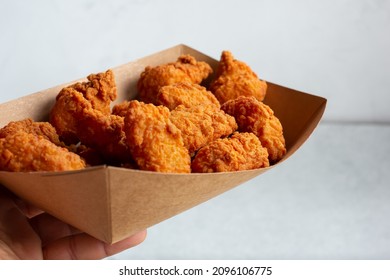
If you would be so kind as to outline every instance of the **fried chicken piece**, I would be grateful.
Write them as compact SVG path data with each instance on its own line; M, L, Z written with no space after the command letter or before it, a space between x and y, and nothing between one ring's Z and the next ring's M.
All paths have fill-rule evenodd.
M184 146L180 130L169 120L170 113L169 109L163 106L156 106L152 104L146 104L135 100L130 102L128 112L125 118L125 131L127 139L127 143L132 155L140 169L152 171L176 173L190 173L190 157L188 151Z
M156 105L163 105L167 107L171 110L175 109L179 105L183 105L186 107L190 107L198 105L212 105L216 107L216 108L220 108L220 103L213 94L204 87L199 85L186 82L181 82L183 83L178 83L161 87L157 95L156 100Z
M69 86L70 87L83 94L84 98L88 100L91 104L93 108L100 111L105 114L110 114L111 111L110 106L111 102L117 98L117 90L113 71L110 69L105 72L100 73L96 74L90 74L87 78L89 82L79 82Z
M54 171L75 170L85 168L85 162L78 155L68 151L66 148L56 146L56 145L43 136L34 134L30 134L22 130L14 133L7 134L6 137L0 139L0 170L18 172L41 171Z
M4 127L0 129L0 138L4 138L8 135L14 134L17 132L21 131L38 136L41 136L58 146L64 146L64 143L60 141L59 137L54 127L50 123L46 122L34 122L32 119L28 118L18 121L13 121L9 123Z
M238 128L234 118L218 108L216 108L213 104L209 105L200 105L188 108L180 104L175 110L171 111L170 119L175 126L180 130L183 138L184 145L188 150L192 157L198 149L204 146L208 143L221 137L227 136L233 133Z
M241 96L234 100L230 100L222 105L221 109L225 111L228 115L234 116L238 125L238 130L242 132L252 132L259 138L263 146L267 148L269 155L269 159L271 163L275 163L281 159L286 153L285 140L283 134L283 128L278 118L274 114L273 110L267 105L253 97L249 97Z
M75 117L76 113L84 109L92 109L92 105L84 98L83 94L70 87L62 89L60 93L56 96L56 102L53 107L50 113L49 118L49 122L54 126L62 141L63 141L67 144L77 144L80 140L77 135L77 131L78 119Z
M69 144L76 144L81 141L84 144L97 151L106 162L116 165L131 159L127 146L123 129L123 117L112 115L93 108L92 104L78 91L71 87L63 89L57 97L57 101L52 110L50 116L50 121L56 128L62 139Z
M130 101L126 100L122 102L113 106L112 110L112 114L115 115L119 116L124 117L126 116L129 109L130 103Z
M126 136L123 129L124 127L124 117L113 115L106 115L99 111L91 108L84 108L84 109L76 113L75 117L77 120L77 135L81 142L81 143L90 147L99 152L106 161L106 162L117 165L131 160L131 156L126 143Z
M236 132L229 138L217 139L200 149L193 160L191 166L193 172L200 173L223 172L246 170L267 167L269 166L268 153L259 140L253 133L240 133Z
M266 94L267 86L266 82L259 79L257 75L251 69L247 64L234 58L230 51L222 51L221 57L217 71L215 80L212 81L209 88L215 95L221 104L222 104L229 100L237 98L239 96L253 96L260 101L263 101Z
M83 108L92 108L101 112L107 115L111 113L110 105L111 101L115 100L117 94L114 76L113 72L110 69L103 73L93 74L88 76L88 82L79 82L62 89L56 98L56 102L53 107L50 113L49 118L50 123L55 127L61 139L67 144L76 144L79 140L77 136L77 121L74 117L75 112Z
M212 68L205 62L198 62L195 58L190 55L180 55L176 62L157 66L155 67L148 66L141 74L137 84L140 100L146 103L152 103L156 104L156 97L159 90L162 86L174 84L180 82L186 82L199 84L212 73Z

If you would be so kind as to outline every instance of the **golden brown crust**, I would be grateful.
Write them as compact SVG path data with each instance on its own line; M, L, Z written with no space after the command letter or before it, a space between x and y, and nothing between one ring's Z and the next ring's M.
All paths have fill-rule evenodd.
M50 123L46 122L34 122L32 119L28 118L18 121L13 121L9 123L4 127L0 129L0 138L4 138L8 135L21 131L38 136L41 136L58 146L64 146L64 143L60 141L59 137L54 127Z
M76 113L84 108L92 108L92 105L85 99L81 93L72 88L64 88L57 96L56 101L50 113L49 118L49 122L54 126L62 141L69 145L70 144L74 144L79 142L79 139L77 135L77 120L75 117Z
M283 134L283 128L278 118L274 114L273 110L267 105L253 97L246 97L242 96L234 100L230 100L222 105L221 109L225 111L228 115L234 116L238 125L238 130L242 132L251 132L258 136L263 146L267 148L269 155L269 159L272 164L280 160L286 153L285 140Z
M128 111L130 105L130 101L126 100L113 106L112 110L112 114L115 115L119 116L124 117L127 115L127 111Z
M266 94L267 85L265 81L261 81L248 65L235 59L229 51L223 51L215 79L210 85L210 92L199 84L213 72L209 64L200 62L190 55L182 55L174 62L154 67L149 66L141 73L137 86L141 102L133 100L120 103L111 108L111 103L118 96L113 70L87 76L87 81L77 83L64 87L57 96L56 101L49 115L50 123L36 122L30 119L10 123L0 130L0 169L11 171L55 171L79 169L91 164L108 164L151 171L180 173L237 171L265 167L280 160L286 152L283 128L271 109L261 102Z
M137 84L140 100L146 103L151 103L156 104L156 97L160 88L163 86L174 84L180 82L186 82L199 84L212 73L212 68L205 62L199 62L193 57L189 55L181 55L176 62L157 66L155 67L148 66L141 74Z
M182 105L186 107L190 107L200 105L212 105L216 107L216 108L220 108L220 103L213 94L204 87L199 85L186 82L183 82L174 84L161 87L156 97L156 105L163 105L167 107L171 110L174 110L177 106Z
M86 109L93 109L101 112L102 114L109 115L111 110L110 107L111 102L116 98L117 94L114 76L113 72L110 69L103 73L94 74L88 75L88 82L80 82L63 88L57 96L56 101L49 115L49 122L54 126L62 141L69 145L77 143L79 139L77 136L77 124L78 120L74 116L81 110Z
M190 173L190 157L187 150L184 146L180 130L169 120L170 113L167 107L160 106L156 106L152 104L147 104L133 100L129 104L129 109L125 119L125 131L127 139L127 143L133 157L140 169L152 171L178 173Z
M267 167L269 166L268 153L266 149L261 144L258 138L253 133L238 133L236 132L229 138L218 139L201 148L196 155L191 164L192 172L200 173L223 172L246 170Z
M84 98L90 102L93 108L100 111L105 114L110 114L110 106L111 102L115 100L117 96L117 90L113 71L110 69L105 72L94 74L90 74L87 78L89 82L81 82L68 86L83 94Z
M85 164L84 160L76 154L70 152L65 148L56 146L56 145L43 136L28 133L24 131L19 131L9 134L5 137L0 139L0 170L18 172L41 171L60 171L81 169L85 168Z
M227 136L233 133L238 128L234 118L230 116L212 104L207 106L200 105L188 108L182 105L178 106L175 110L171 111L170 119L175 126L181 131L185 147L188 149L191 156L200 148L208 143L221 137Z
M113 73L110 69L105 72L97 74L92 74L88 76L88 82L78 83L69 86L62 89L58 95L55 103L50 113L50 121L56 129L63 141L69 145L76 144L80 142L99 154L106 163L117 165L131 161L131 157L128 150L123 129L124 123L124 117L115 115L111 115L110 103L116 98L116 87ZM99 162L99 157L93 156L91 162ZM88 151L88 155L94 154Z
M253 96L260 101L262 101L266 94L267 86L266 82L259 79L258 77L247 64L234 58L230 51L223 51L221 55L216 77L210 85L210 89L215 95L221 104L225 103L226 101L234 99L240 96Z
M124 117L113 115L106 115L99 111L90 108L86 108L78 112L75 116L77 120L77 137L80 139L81 143L90 147L99 152L99 153L104 159L106 163L117 165L131 161L131 156L126 143L126 136L123 129L124 127Z

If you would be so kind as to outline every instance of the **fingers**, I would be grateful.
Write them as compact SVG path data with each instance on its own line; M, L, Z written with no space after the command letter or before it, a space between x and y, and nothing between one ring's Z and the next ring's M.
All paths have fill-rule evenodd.
M97 240L86 234L80 235L81 231L46 213L44 213L31 219L30 223L40 237L42 242L42 247L52 250L56 249L66 248L65 254L71 258L76 257L77 259L80 253L73 253L79 251L80 246L85 246L84 243L88 246L87 250L81 247L84 251L92 251L92 255L99 251L102 247L104 255L102 258L118 253L129 248L137 245L145 239L146 231L138 234L114 244L109 245ZM97 242L97 247L90 242ZM83 255L80 259L89 258ZM99 256L95 257L90 257L93 259L99 258Z
M142 243L145 240L147 233L146 229L132 236L113 244L103 244L105 245L105 249L106 255L102 257L104 258L116 254L125 250L136 246Z
M42 258L41 241L35 232L31 227L28 220L15 204L14 200L7 195L7 193L0 189L0 240L1 244L0 248L3 253L7 251L6 255L10 258L33 259L38 259Z
M43 213L43 211L36 207L26 202L4 187L0 185L0 196L5 197L11 201L15 202L14 203L25 216L29 218L33 217L42 213Z
M31 219L30 218L30 223L41 239L42 245L43 247L52 242L59 239L69 236L81 233L81 231L62 221L46 213L41 213L43 214L38 215Z
M42 254L44 259L101 259L113 255L142 243L146 237L146 230L142 231L114 244L107 244L86 234L59 220L24 202L11 193L0 186L0 226L5 224L5 228L1 227L0 236L10 249L21 258L26 259L35 259L42 258ZM26 241L23 247L14 245L19 244L18 240Z
M49 244L43 248L44 259L65 259L88 260L101 259L113 255L142 243L146 237L146 229L134 235L116 243L110 245L103 242L84 233L70 236L60 239Z
M24 201L17 197L15 197L14 200L15 203L22 212L27 218L31 218L41 214L44 213L42 210Z

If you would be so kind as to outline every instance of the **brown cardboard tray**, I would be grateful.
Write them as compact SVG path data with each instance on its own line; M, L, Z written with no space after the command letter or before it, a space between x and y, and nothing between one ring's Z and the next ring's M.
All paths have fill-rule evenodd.
M307 139L319 123L326 106L326 99L284 87L267 81L268 89L264 102L270 106L283 125L287 149L287 153L282 161L268 168L244 171L206 174L173 174L133 170L109 166L97 166L78 171L60 172L38 172L24 173L0 172L0 183L24 199L56 217L93 236L108 243L113 243L180 213L212 198L253 178L277 166L290 157ZM180 54L191 54L198 60L208 62L215 71L218 61L200 52L185 45L179 45L120 66L112 68L115 74L118 92L117 102L134 98L137 93L136 84L140 74L146 66L153 66L175 61ZM63 87L75 81L35 93L0 105L0 128L9 122L30 117L37 121L45 121L59 91Z

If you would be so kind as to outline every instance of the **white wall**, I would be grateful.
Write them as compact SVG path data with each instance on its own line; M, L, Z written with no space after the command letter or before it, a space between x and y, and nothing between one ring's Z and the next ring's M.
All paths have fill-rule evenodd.
M44 1L0 0L0 102L6 101L124 63L183 42L218 59L223 49L230 49L238 59L248 62L260 77L273 82L328 98L328 107L324 119L336 121L390 122L390 110L387 109L390 103L390 1L370 0L289 1L285 0L269 1L231 0L217 1L207 0L193 1L165 0L149 1L145 0L131 1L70 1L48 0Z

